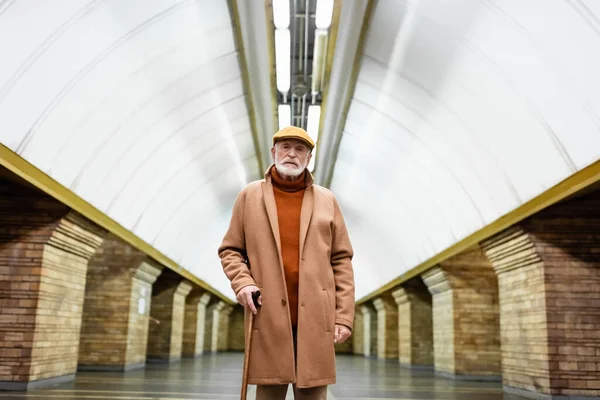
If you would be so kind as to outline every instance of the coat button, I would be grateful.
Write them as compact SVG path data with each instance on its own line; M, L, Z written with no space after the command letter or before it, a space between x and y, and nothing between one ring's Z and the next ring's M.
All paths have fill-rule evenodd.
M281 302L282 306L285 306L287 303L285 299L282 299Z

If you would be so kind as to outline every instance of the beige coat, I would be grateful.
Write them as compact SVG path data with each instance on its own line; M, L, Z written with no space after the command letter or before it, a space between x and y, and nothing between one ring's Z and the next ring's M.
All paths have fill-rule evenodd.
M334 324L342 324L352 329L355 308L353 268L351 262L353 251L342 215L336 199L330 191L314 184L310 173L302 204L300 222L300 247L297 350L298 356L296 373L289 311L282 259L276 204L270 176L271 166L265 175L265 179L251 183L241 191L235 202L231 222L219 250L223 268L235 293L245 286L256 285L262 292L262 306L255 318L251 349L250 368L248 380L249 384L283 384L296 382L298 387L307 388L335 383L336 378L334 344ZM245 254L248 258L248 264L244 263Z

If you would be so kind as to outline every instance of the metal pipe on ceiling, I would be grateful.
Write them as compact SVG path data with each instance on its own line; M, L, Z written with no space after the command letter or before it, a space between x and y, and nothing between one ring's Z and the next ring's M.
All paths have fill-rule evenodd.
M292 35L291 46L291 60L294 60L296 53L295 44L297 40L297 29L296 16L298 11L297 8L297 0L293 0L291 10L290 26ZM290 96L291 124L296 126L296 117L295 102L294 89L295 81L294 77L296 76L295 63L290 61L291 86L290 84Z
M304 75L304 85L308 85L308 54L309 32L309 17L307 17L310 11L310 0L305 0L305 7L304 28L304 60L303 58L304 65L303 69Z

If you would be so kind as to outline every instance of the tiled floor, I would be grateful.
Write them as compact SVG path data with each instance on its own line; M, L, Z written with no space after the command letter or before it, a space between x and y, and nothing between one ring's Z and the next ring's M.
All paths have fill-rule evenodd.
M124 373L79 372L75 382L54 388L23 393L9 392L0 392L0 399L26 400L98 400L102 399L141 400L239 399L243 353L227 353L216 355L206 355L194 360L185 360L180 363L169 365L148 365L146 369ZM452 400L521 400L521 398L503 394L500 382L472 382L456 381L440 377L435 377L431 371L413 371L401 367L395 362L347 356L337 356L338 383L330 386L328 400L379 399L426 400L437 399ZM250 386L248 398L254 399L255 387ZM293 398L291 388L288 392L288 400Z

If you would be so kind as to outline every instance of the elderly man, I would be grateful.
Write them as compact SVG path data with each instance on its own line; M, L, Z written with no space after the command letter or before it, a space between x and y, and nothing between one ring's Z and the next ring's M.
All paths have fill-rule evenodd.
M336 382L334 343L342 343L350 336L354 317L354 280L352 264L353 251L342 214L336 199L330 191L314 184L312 174L307 169L315 143L303 129L290 126L274 134L271 152L274 164L269 167L263 180L252 182L241 191L235 202L229 228L218 251L224 271L239 302L247 311L255 314L248 381L257 385L257 399L284 399L291 382L295 399L326 399L327 385ZM254 306L251 294L260 290L259 309Z

